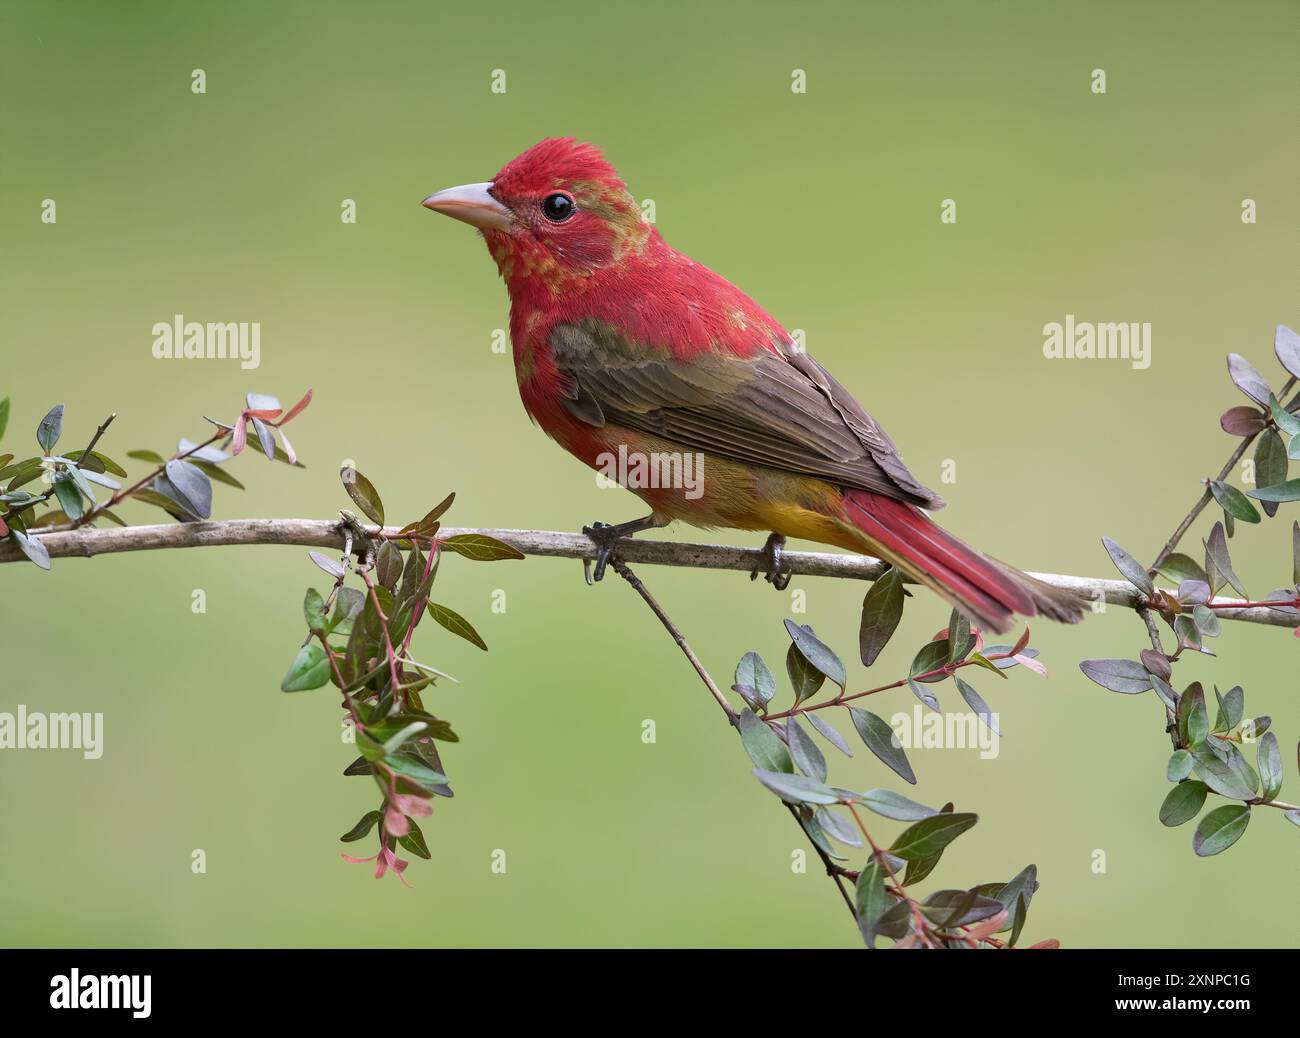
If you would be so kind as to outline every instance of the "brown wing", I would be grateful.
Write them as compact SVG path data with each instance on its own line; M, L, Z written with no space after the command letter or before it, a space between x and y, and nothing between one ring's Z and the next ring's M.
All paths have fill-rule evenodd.
M688 365L675 361L667 349L634 345L605 323L589 319L555 327L550 338L553 360L567 381L567 409L578 419L594 426L613 423L657 435L693 450L700 450L878 493L932 509L942 507L942 500L910 474L886 432L815 359L790 347L778 355L765 352L749 359L716 353L703 354Z

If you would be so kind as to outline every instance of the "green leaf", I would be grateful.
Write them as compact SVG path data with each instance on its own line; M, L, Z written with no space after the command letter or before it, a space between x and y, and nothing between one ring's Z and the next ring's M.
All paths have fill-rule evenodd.
M818 713L806 712L804 716L815 729L829 742L847 756L852 757L853 753L849 745L842 735L827 721L820 717Z
M933 872L941 859L942 854L937 854L930 857L907 862L906 870L901 882L903 886L909 886L924 880Z
M871 666L879 656L897 628L902 616L905 596L901 573L892 566L870 586L864 598L859 635L860 658L864 666Z
M910 784L916 784L916 778L903 750L895 741L893 731L883 719L871 712L861 708L851 707L850 711L855 727L869 750L888 767Z
M1195 746L1205 741L1210 729L1207 711L1203 692L1198 684L1183 697L1188 701L1186 720L1187 740L1191 746Z
M909 689L917 698L921 702L929 709L936 712L940 712L940 706L937 697L933 694L922 688L917 679L909 676L907 679L907 685Z
M877 934L897 940L903 938L912 930L912 916L910 906L906 901L897 901L894 905L888 909L878 921L875 928Z
M375 824L380 821L381 815L378 810L371 810L361 817L355 826L339 839L343 842L354 842L363 838L368 834Z
M933 673L942 670L948 662L950 651L948 638L929 641L922 646L915 656L909 668L909 677L920 681L931 682L942 681L947 675L943 673Z
M976 890L961 890L952 889L937 891L927 896L921 904L921 911L929 920L942 929L969 925L997 914L1003 910L1002 905L995 899L981 895Z
M1221 632L1221 625L1218 615L1206 605L1199 604L1194 607L1193 614L1193 622L1198 634L1207 637L1218 637Z
M847 820L827 807L823 806L816 809L815 818L822 831L849 846L856 847L863 847L863 839L855 827Z
M50 558L47 550L38 538L30 536L16 529L10 528L10 536L28 559L43 569L50 570L51 566Z
M305 595L303 608L305 620L308 627L313 633L325 632L326 628L325 603L319 592L314 588L308 588Z
M1139 662L1122 659L1093 659L1080 662L1080 669L1089 679L1107 689L1124 694L1138 694L1151 688L1151 675Z
M487 652L487 645L472 625L463 617L450 608L428 600L427 607L430 617L447 630L468 641Z
M51 453L61 434L64 410L64 404L58 404L53 407L39 423L36 433L37 441L47 455Z
M76 462L81 462L81 467L90 471L106 472L124 478L128 476L127 471L109 457L97 451L90 451L89 460L82 461L86 456L85 450L80 448L68 452L63 456L70 460Z
M1215 499L1227 515L1244 522L1257 523L1261 521L1258 511L1241 491L1231 485L1219 480L1210 480L1210 489Z
M281 691L291 692L315 689L324 686L330 679L330 664L321 645L313 641L299 650L290 668L281 683Z
M810 736L798 725L796 717L792 716L787 719L786 728L789 752L799 770L804 774L821 782L826 782L828 773L825 758L820 749Z
M846 860L831 841L828 833L824 830L816 811L827 811L827 807L815 808L807 804L801 804L796 806L791 806L807 836L820 851L830 858L841 861Z
M403 560L400 549L389 540L385 540L380 546L377 552L375 562L375 569L378 580L381 585L391 590L396 586L401 577L403 569Z
M1003 930L1012 929L1010 942L1013 946L1017 941L1034 894L1038 888L1036 864L1030 864L1002 887L994 896L1008 913L1010 919Z
M978 815L971 813L940 813L917 822L905 829L895 840L890 848L891 853L908 860L925 858L941 852L954 840L978 822Z
M752 773L764 785L787 803L798 804L832 804L839 801L839 794L822 783L801 775L755 768Z
M6 397L0 400L0 437L2 437L7 427L10 411L10 398Z
M816 637L811 626L797 624L786 618L784 625L796 648L810 664L843 690L846 683L846 672L843 664L835 653Z
M507 559L524 559L524 554L514 547L492 537L481 534L464 534L450 537L438 542L442 548L458 554L472 561L495 561Z
M1193 756L1196 762L1194 770L1196 775L1215 792L1229 799L1246 801L1254 798L1259 787L1258 777L1236 748L1227 744L1228 760L1221 760L1207 744L1193 748Z
M328 625L328 633L347 634L351 632L354 619L360 614L366 603L366 597L359 589L341 586L336 594L333 610Z
M885 874L881 863L873 857L860 871L855 890L855 910L860 930L868 947L874 948L877 934L877 926L884 915L895 903L895 899L885 890Z
M1249 492L1249 497L1265 502L1288 502L1300 500L1300 479L1290 479L1272 486L1259 487Z
M1257 746L1257 765L1262 784L1261 799L1266 802L1274 800L1282 788L1283 772L1278 741L1274 733L1268 731L1260 740Z
M1180 583L1185 580L1198 580L1208 584L1210 580L1201 565L1184 553L1172 553L1156 568L1159 573L1175 583Z
M417 823L408 816L408 833L398 838L398 842L401 846L416 856L427 860L431 858L424 836Z
M187 510L200 519L208 519L211 514L212 490L211 483L205 474L195 466L186 461L170 460L165 465L166 480L175 494L177 501Z
M446 776L434 770L417 758L404 752L383 757L383 763L396 775L428 793L446 785Z
M392 754L399 750L410 740L429 730L429 724L422 720L414 720L407 722L403 717L404 722L401 727L389 734L387 729L396 725L380 726L373 726L368 733L377 741L382 738L382 748L385 755Z
M742 657L736 668L735 675L735 686L750 690L758 704L765 705L772 700L776 692L776 682L774 676L758 652L749 651Z
M1293 522L1292 537L1293 559L1293 585L1300 585L1300 521Z
M793 774L794 765L790 752L771 728L750 709L746 708L741 711L739 718L739 733L745 750L755 765L764 771Z
M1215 691L1218 707L1214 731L1219 732L1231 731L1241 720L1244 712L1244 692L1240 686L1235 686L1227 693L1221 696L1216 687Z
M165 458L156 452L145 449L127 451L127 456L133 459L147 462L156 466L162 466L165 462Z
M888 818L901 821L918 821L932 816L938 813L934 809L918 803L904 796L885 789L871 789L859 795L857 801L876 813Z
M794 692L795 705L798 705L814 696L824 683L826 676L801 654L793 642L787 650L786 661L787 672Z
M1167 765L1167 777L1168 781L1177 783L1189 776L1195 763L1191 753L1186 749L1177 749L1171 756Z
M1281 438L1274 429L1268 428L1263 431L1257 439L1254 454L1255 482L1256 486L1271 486L1285 481L1288 473L1288 462L1287 449ZM1277 502L1266 502L1262 505L1265 513L1271 516L1277 512Z
M974 646L975 640L971 632L970 621L955 609L951 613L948 626L948 641L949 645L948 662L954 664L960 662Z
M1223 523L1217 521L1212 528L1209 536L1204 543L1207 557L1207 571L1213 570L1221 578L1211 582L1211 586L1216 590L1226 581L1243 597L1248 598L1248 594L1233 568Z
M1200 820L1193 837L1193 849L1198 856L1206 857L1221 853L1238 840L1244 833L1249 823L1251 811L1247 805L1225 805L1209 812Z
M1208 787L1202 782L1192 780L1179 782L1169 790L1159 810L1159 818L1162 824L1168 827L1175 827L1193 819L1203 806L1208 794Z
M1103 544L1117 570L1133 585L1147 596L1152 598L1155 594L1155 588L1145 567L1120 546L1109 538L1103 537Z
M65 514L72 520L78 519L84 514L83 499L81 494L74 482L66 472L60 472L54 477L53 488Z
M994 714L976 690L959 676L954 675L954 680L960 694L969 707L992 732L1000 736L1000 732Z
M381 498L372 483L352 466L345 466L339 471L345 489L351 498L366 516L380 526L384 526L384 510Z

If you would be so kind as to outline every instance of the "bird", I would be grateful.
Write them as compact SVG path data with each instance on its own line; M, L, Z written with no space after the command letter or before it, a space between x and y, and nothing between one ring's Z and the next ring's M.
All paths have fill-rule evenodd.
M422 206L477 228L509 291L511 344L520 398L529 417L564 449L592 468L607 471L612 457L641 461L640 476L623 482L652 509L644 518L617 524L598 522L582 528L598 544L597 580L620 539L679 519L697 527L766 532L767 579L780 589L789 581L780 564L786 537L805 539L883 559L913 581L932 590L981 629L1006 632L1019 614L1075 623L1083 616L1082 601L972 548L942 528L928 515L945 503L909 471L892 439L864 407L768 313L733 283L667 244L598 147L571 137L544 139L505 164L491 181L448 188L423 199ZM683 473L690 466L699 480L644 478L658 472ZM670 468L663 459L695 464Z

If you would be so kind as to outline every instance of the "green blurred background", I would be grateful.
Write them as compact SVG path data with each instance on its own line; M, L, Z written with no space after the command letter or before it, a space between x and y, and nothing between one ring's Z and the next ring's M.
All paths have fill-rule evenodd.
M1272 326L1297 323L1295 4L602 4L598 9L511 3L4 3L0 4L1 394L14 398L5 450L34 449L31 431L50 404L67 403L66 438L80 445L109 409L120 415L102 447L115 456L204 434L203 413L232 417L248 390L316 400L291 429L305 472L242 456L231 467L248 492L219 487L213 516L331 516L345 501L335 471L349 457L381 488L392 519L413 519L454 488L453 524L562 529L641 514L530 428L492 331L506 326L506 295L477 236L417 204L431 190L485 178L543 135L575 135L599 143L673 244L745 287L863 399L901 444L910 467L949 499L945 522L974 543L1030 569L1109 575L1103 533L1149 559L1233 445L1215 419L1240 397L1225 378L1223 354L1240 350L1276 380ZM18 945L855 945L858 938L824 875L791 873L791 851L805 846L670 640L620 581L584 587L577 562L445 563L436 595L471 619L492 647L486 655L431 626L416 640L421 655L462 679L428 701L463 737L444 754L458 795L424 825L435 859L411 864L412 891L340 861L338 837L373 803L371 784L339 776L349 759L331 694L281 695L276 686L301 638L302 590L320 576L297 548L252 547L120 556L3 568L1 707L105 712L106 755L0 752L0 939ZM1143 628L1114 610L1079 629L1034 628L1052 677L974 681L1004 720L1000 758L984 763L972 751L913 751L921 800L980 812L983 822L951 849L929 886L1002 880L1035 861L1042 881L1026 934L1074 945L1281 945L1296 939L1297 830L1267 811L1228 855L1197 860L1185 829L1158 825L1168 747L1156 699L1108 694L1080 677L1080 657L1136 654ZM643 574L720 680L748 648L780 666L791 599L741 575L643 568ZM1284 630L1239 626L1182 675L1246 688L1248 713L1275 716L1294 801L1298 643ZM855 660L861 584L804 578L809 622L848 662L855 687L895 678L947 613L928 596L913 601L897 641L868 675ZM261 321L263 366L153 360L150 327L177 312L197 321ZM1151 321L1155 363L1044 361L1041 327L1069 312L1086 321ZM1239 573L1262 594L1289 574L1289 522L1273 521L1233 540ZM902 785L862 749L831 778L857 789ZM958 201L957 225L939 223L942 199ZM1258 225L1241 224L1241 199L1257 200ZM1089 91L1091 69L1106 69L1108 94ZM57 225L39 222L42 199L57 200ZM357 200L358 223L339 222L342 199ZM207 874L190 873L192 849L207 851ZM957 483L939 485L944 458L957 462ZM122 510L135 523L161 514L137 504ZM190 93L192 69L206 70L207 94ZM791 70L806 70L807 94L791 93ZM506 70L507 93L490 92L492 69ZM493 850L507 851L507 874L490 871ZM656 721L657 743L641 743L642 720ZM906 691L879 706L911 711Z

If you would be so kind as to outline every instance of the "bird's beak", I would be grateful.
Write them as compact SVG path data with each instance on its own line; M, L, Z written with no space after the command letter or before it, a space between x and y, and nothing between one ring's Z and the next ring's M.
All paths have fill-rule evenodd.
M439 192L423 200L422 205L432 210L455 218L479 228L506 231L510 229L510 211L489 193L492 183L477 183L450 188Z

